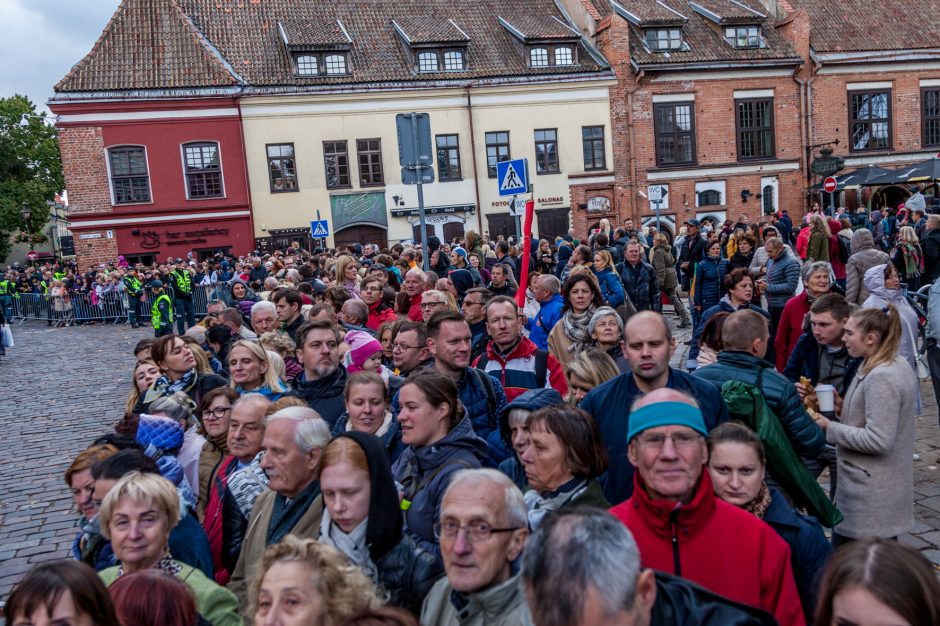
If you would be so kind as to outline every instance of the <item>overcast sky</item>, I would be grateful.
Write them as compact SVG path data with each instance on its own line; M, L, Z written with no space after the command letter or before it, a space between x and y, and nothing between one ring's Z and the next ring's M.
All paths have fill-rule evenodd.
M44 103L53 95L53 87L71 68L89 52L121 0L0 0L0 97L8 97L18 93L28 96L40 110L47 110Z

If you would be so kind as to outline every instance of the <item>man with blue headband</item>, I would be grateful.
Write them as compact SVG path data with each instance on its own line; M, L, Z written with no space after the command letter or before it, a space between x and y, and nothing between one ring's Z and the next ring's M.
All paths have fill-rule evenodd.
M724 502L715 496L709 473L703 469L708 460L707 431L702 413L694 399L679 391L662 387L635 401L630 414L627 455L635 470L633 496L609 511L628 527L639 546L642 566L686 578L732 600L760 608L772 614L781 625L799 625L805 623L790 563L790 548L773 529L751 513Z

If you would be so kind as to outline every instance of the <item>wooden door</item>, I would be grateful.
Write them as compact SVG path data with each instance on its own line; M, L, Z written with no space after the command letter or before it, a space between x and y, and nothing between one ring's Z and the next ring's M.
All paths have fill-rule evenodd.
M538 219L538 234L540 239L546 239L551 242L558 236L562 236L566 234L570 228L569 219L569 209L567 208L536 211L536 215Z
M387 248L387 230L376 226L366 225L357 225L345 228L334 235L334 246L338 250L356 243L363 245L370 243L378 245L380 249Z
M490 240L494 241L501 235L507 239L511 237L515 237L516 229L515 222L515 218L508 213L501 214L492 214L487 216Z
M443 238L445 243L451 243L455 238L462 239L465 233L465 224L461 222L448 222L443 225Z

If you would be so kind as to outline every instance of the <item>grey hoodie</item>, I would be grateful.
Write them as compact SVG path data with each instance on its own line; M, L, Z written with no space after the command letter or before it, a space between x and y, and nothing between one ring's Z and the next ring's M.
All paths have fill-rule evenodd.
M890 263L890 259L886 253L875 248L871 231L862 227L852 234L851 247L852 254L846 265L846 299L851 304L860 305L869 297L869 290L864 283L864 276L866 271L875 266Z

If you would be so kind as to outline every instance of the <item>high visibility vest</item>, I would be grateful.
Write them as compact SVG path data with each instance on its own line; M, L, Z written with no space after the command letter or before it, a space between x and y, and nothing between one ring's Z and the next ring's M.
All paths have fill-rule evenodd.
M8 280L0 281L0 296L8 296L13 295L15 291L15 287L13 281Z
M173 312L172 303L169 297L166 293L163 293L155 299L151 309L151 319L153 328L158 330L165 325L172 325L173 323ZM166 302L167 310L167 319L165 324L159 309L159 304L162 299Z
M135 277L128 275L123 278L126 288L130 295L135 296L140 295L141 291L141 282Z
M180 292L188 295L192 289L191 277L187 271L174 270L171 274L175 277L175 283Z

